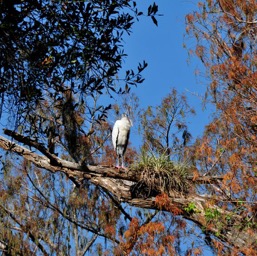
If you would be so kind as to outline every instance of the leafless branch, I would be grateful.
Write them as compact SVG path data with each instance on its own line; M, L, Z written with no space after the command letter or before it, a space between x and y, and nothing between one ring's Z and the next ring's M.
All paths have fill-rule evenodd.
M76 180L78 184L82 185L84 180L86 179L93 184L101 187L108 191L114 198L117 198L117 203L125 202L133 206L144 208L158 210L156 211L170 211L163 206L161 208L156 204L155 197L137 198L132 197L132 185L140 180L140 173L133 171L117 171L116 169L105 166L87 166L86 170L77 164L57 158L60 166L53 165L47 156L37 154L28 149L10 141L5 138L0 136L0 147L20 155L40 168L43 168L52 172L62 172L66 174L68 178ZM201 227L206 227L205 211L206 207L219 211L223 215L228 214L236 224L232 227L224 228L222 234L218 235L216 226L209 226L207 230L219 238L240 249L241 247L254 244L257 239L257 235L251 235L245 230L240 231L239 236L237 227L242 221L242 216L224 210L219 206L220 202L227 202L227 196L221 196L213 195L203 196L193 193L184 195L173 190L169 194L171 204L175 207L181 210L181 216L194 222ZM66 214L50 202L48 202L48 208L56 211L62 216L70 222L97 235L108 239L112 239L101 232L98 227L89 226L75 220ZM188 177L193 183L215 183L223 179L221 176L206 176L202 177ZM196 210L191 213L184 211L190 203L195 205ZM119 244L119 240L113 239L115 243ZM212 205L209 205L210 197L213 203ZM44 199L44 196L40 190L38 191Z
M87 251L88 251L95 241L97 239L98 235L96 234L94 234L94 235L91 239L86 245L84 249L82 250L81 255L85 255Z

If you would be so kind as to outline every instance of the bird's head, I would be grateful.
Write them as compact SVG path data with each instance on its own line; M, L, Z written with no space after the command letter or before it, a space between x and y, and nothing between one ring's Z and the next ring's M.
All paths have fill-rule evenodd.
M127 120L130 124L130 126L133 126L132 120L127 117L129 116L125 113L123 113L122 116L121 120L122 119L123 119Z

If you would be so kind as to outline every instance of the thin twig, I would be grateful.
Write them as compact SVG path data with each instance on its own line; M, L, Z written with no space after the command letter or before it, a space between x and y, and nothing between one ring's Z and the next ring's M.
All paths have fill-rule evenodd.
M125 211L118 200L113 196L112 195L110 192L105 189L105 193L109 196L114 203L117 208L124 214L125 218L130 219L128 220L132 221L132 217Z
M80 254L84 256L86 253L90 248L93 244L97 238L98 236L98 234L94 234L94 235L91 240L87 243L85 247L82 251L83 252Z

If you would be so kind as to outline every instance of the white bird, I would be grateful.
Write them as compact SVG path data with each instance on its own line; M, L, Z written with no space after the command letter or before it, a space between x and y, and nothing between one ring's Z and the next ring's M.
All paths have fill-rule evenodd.
M124 155L128 144L130 132L130 127L132 126L131 122L127 116L126 114L123 114L121 119L116 121L113 127L112 134L112 139L113 145L117 155L117 162L116 167L119 168L120 168L119 161L121 158L121 167L124 168Z

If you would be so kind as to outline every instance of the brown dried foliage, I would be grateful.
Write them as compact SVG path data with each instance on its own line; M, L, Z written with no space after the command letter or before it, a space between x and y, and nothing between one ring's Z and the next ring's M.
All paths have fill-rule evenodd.
M221 184L222 192L209 187L211 193L227 195L229 202L238 201L238 197L242 202L241 212L250 219L249 224L252 230L256 230L256 222L252 219L252 215L248 210L250 205L255 204L257 199L256 178L256 167L257 147L256 132L257 74L257 64L256 60L257 52L256 44L257 40L257 1L232 0L228 1L220 0L216 1L208 1L199 6L199 11L187 16L187 33L194 36L196 42L195 53L204 64L210 82L207 88L209 101L215 105L216 109L215 117L211 123L206 127L205 134L195 145L193 158L201 167L201 173L216 174L224 174L223 184ZM231 207L237 212L237 207L230 203L223 203L223 208L231 211ZM217 243L217 249L219 253L223 250ZM254 244L247 249L255 251ZM241 224L243 229L245 224Z

